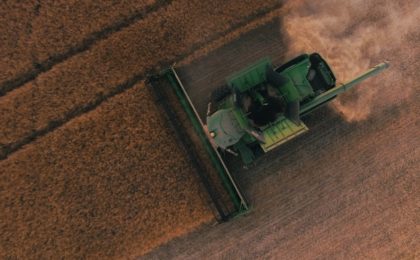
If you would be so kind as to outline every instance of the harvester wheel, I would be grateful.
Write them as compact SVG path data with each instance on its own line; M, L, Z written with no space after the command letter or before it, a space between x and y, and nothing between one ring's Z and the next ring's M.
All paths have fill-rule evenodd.
M222 100L226 97L231 94L231 90L228 86L224 85L224 86L219 87L212 92L211 96L211 100L214 104L221 101Z

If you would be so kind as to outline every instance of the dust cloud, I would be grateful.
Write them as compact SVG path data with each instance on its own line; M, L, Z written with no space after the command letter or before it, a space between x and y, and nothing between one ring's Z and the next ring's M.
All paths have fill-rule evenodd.
M350 1L340 0L327 0L321 1L300 0L287 3L293 6L292 11L284 17L283 25L289 44L288 59L303 52L319 52L331 66L337 78L337 83L343 83L380 62L389 61L391 67L377 76L362 83L354 89L342 95L330 104L349 122L363 120L376 112L383 111L393 106L401 104L411 97L418 96L419 87L420 47L420 3L414 0L409 1L355 0Z

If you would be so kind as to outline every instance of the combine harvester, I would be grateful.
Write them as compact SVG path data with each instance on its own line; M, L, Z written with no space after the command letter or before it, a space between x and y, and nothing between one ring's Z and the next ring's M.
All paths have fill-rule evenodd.
M224 220L248 210L249 206L240 188L221 157L221 152L228 152L241 158L244 167L250 167L259 156L306 132L308 128L300 118L305 115L324 105L362 81L379 73L388 67L388 63L381 63L346 83L336 86L336 78L326 61L317 53L299 55L280 67L274 68L270 60L265 58L230 76L226 81L226 85L215 89L210 95L205 125L197 112L174 67L169 68L158 75L150 78L149 85L153 91L181 145L185 148L212 200L218 220Z

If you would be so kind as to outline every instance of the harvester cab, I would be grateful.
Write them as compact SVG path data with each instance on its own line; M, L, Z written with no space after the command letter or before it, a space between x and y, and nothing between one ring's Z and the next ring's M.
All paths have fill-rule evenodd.
M339 94L345 91L361 81L378 73L389 66L385 63L380 64L352 80L340 86L336 86L336 79L330 67L318 53L301 55L277 68L273 68L271 61L267 58L263 59L231 76L226 81L226 85L214 91L211 96L206 120L207 128L214 144L219 148L240 156L245 166L251 164L257 156L273 149L289 140L306 132L308 128L301 120L301 116L332 100Z

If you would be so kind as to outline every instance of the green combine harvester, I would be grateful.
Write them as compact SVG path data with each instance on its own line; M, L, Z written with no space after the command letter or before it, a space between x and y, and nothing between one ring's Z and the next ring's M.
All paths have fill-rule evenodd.
M212 94L207 117L207 127L214 144L219 148L240 156L245 166L252 164L257 156L272 150L284 143L308 131L307 126L301 121L301 117L335 98L339 94L344 92L363 80L376 74L389 66L386 62L378 65L352 80L336 87L336 79L331 69L322 57L317 53L301 55L277 68L273 68L272 64L268 58L263 59L228 78L227 85L215 90ZM213 109L214 105L217 109L214 113Z
M149 78L149 85L155 94L157 102L161 105L170 125L180 143L188 153L193 164L209 194L220 221L226 220L249 209L249 205L235 178L226 165L221 152L228 152L241 158L244 167L249 168L258 157L278 147L288 141L308 131L308 128L301 119L304 115L309 113L332 100L362 81L379 73L389 67L387 63L379 64L346 83L337 85L335 76L328 64L318 53L300 55L275 69L269 58L262 59L227 78L225 85L215 89L212 93L208 93L210 97L207 106L207 115L199 115L196 109L197 104L191 99L174 67L170 67L158 75ZM212 171L205 165L212 165ZM192 132L184 128L192 128ZM207 155L203 158L203 150ZM217 176L215 181L214 171Z

